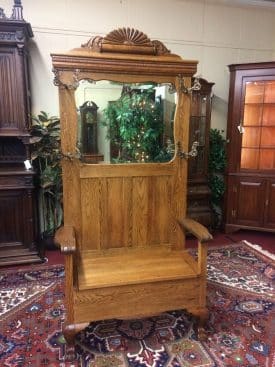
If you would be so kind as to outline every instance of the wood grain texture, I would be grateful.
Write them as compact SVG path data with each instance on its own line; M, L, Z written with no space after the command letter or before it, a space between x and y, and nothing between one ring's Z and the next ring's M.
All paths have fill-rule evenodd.
M152 214L150 210L150 177L134 177L133 180L133 188L132 192L133 198L132 197L133 202L132 206L133 210L132 221L133 221L132 230L132 242L134 246L147 246L151 242L148 228L150 225L150 221L152 217Z
M185 251L172 251L164 246L159 248L158 247L143 249L137 252L127 251L129 252L121 252L116 255L104 255L106 256L85 253L80 259L79 280L79 290L89 289L112 286L118 286L130 284L148 283L153 281L157 282L167 280L175 280L195 277L197 274L194 267L196 263L193 259L193 267L185 260Z
M33 36L30 24L21 19L20 21L6 17L0 16L0 266L7 266L42 262L43 251L38 245L38 230L36 194L34 189L33 180L35 174L33 170L26 170L23 162L29 158L29 143L30 135L29 131L31 115L28 61L28 40Z
M170 310L186 308L191 311L198 309L205 310L204 306L199 304L199 297L201 278L192 278L190 279L178 280L149 283L132 284L119 287L106 287L83 291L78 291L74 293L75 310L75 319L77 323L85 322L88 313L90 321L105 319L116 318L140 317L150 314L155 314Z
M116 51L124 49L123 53L113 52L113 45L108 44L112 52L95 52L86 47L63 54L52 55L56 78L55 83L59 86L62 138L62 150L65 156L71 153L72 159L63 158L64 206L64 223L75 228L76 238L77 256L67 255L66 266L66 302L68 313L65 329L67 337L71 341L76 330L90 321L116 317L132 317L157 313L178 308L186 308L204 318L206 314L206 248L200 244L205 240L205 234L200 226L195 233L199 238L199 261L194 260L184 249L185 243L185 232L178 223L185 218L186 206L187 162L176 155L170 163L126 164L84 164L76 159L77 127L76 108L74 98L74 90L81 79L97 80L108 79L113 81L132 83L143 82L172 83L177 88L178 102L175 114L174 129L175 142L180 144L183 150L188 151L190 96L183 92L182 84L190 88L192 75L196 69L196 62L185 60L174 54L152 55L125 53L125 47L117 47Z
M56 231L54 239L55 243L60 247L62 253L71 254L75 252L76 252L76 244L75 231L73 227L69 226L62 226Z
M101 196L102 198L102 191L100 181L95 179L82 179L80 184L81 200L82 231L82 251L88 250L99 249L101 242L100 234L101 228L101 218L100 203L102 203Z
M194 220L190 218L185 218L177 221L183 230L187 231L193 234L201 243L208 242L213 239L213 237L210 233L207 228L206 228L202 225Z

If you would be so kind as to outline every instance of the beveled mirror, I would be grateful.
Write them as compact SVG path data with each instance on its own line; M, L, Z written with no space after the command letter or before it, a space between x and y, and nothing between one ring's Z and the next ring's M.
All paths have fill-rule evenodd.
M174 147L173 129L174 125L174 116L176 105L176 97L175 88L168 84L144 83L121 83L105 80L93 81L84 79L80 81L75 93L75 98L78 117L78 144L83 162L92 163L100 162L113 163L137 163L170 161L173 157ZM90 122L87 120L90 115Z

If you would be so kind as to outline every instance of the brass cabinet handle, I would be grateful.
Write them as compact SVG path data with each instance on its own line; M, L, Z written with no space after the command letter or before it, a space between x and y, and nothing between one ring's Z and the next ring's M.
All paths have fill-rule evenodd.
M239 131L240 134L243 134L244 132L243 120L240 120L240 122L238 126L237 127Z

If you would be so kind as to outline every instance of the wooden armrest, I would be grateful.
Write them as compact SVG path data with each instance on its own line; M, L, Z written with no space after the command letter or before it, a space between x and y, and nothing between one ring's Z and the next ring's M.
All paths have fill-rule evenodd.
M60 248L61 252L65 253L66 254L71 254L75 252L76 250L76 244L75 231L73 227L69 226L63 226L58 229L55 234L54 241Z
M191 233L197 238L200 243L203 243L208 242L213 239L212 235L209 232L206 227L205 227L199 223L192 219L188 218L185 218L181 220L178 220L179 225L185 230Z

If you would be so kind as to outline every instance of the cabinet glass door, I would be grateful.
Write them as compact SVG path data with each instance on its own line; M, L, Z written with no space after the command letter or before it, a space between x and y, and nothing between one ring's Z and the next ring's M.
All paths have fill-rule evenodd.
M242 123L238 127L241 134L242 132L241 157L241 163L240 168L243 169L268 170L275 170L275 80L266 80L264 81L252 81L246 82L245 86L244 107Z
M198 148L198 154L196 158L194 158L188 162L189 166L189 175L200 175L204 174L206 169L205 164L205 151L207 123L207 103L208 103L206 95L202 95L198 93L193 93L192 98L191 111L190 122L189 145L189 151L192 145L196 140L199 143Z

